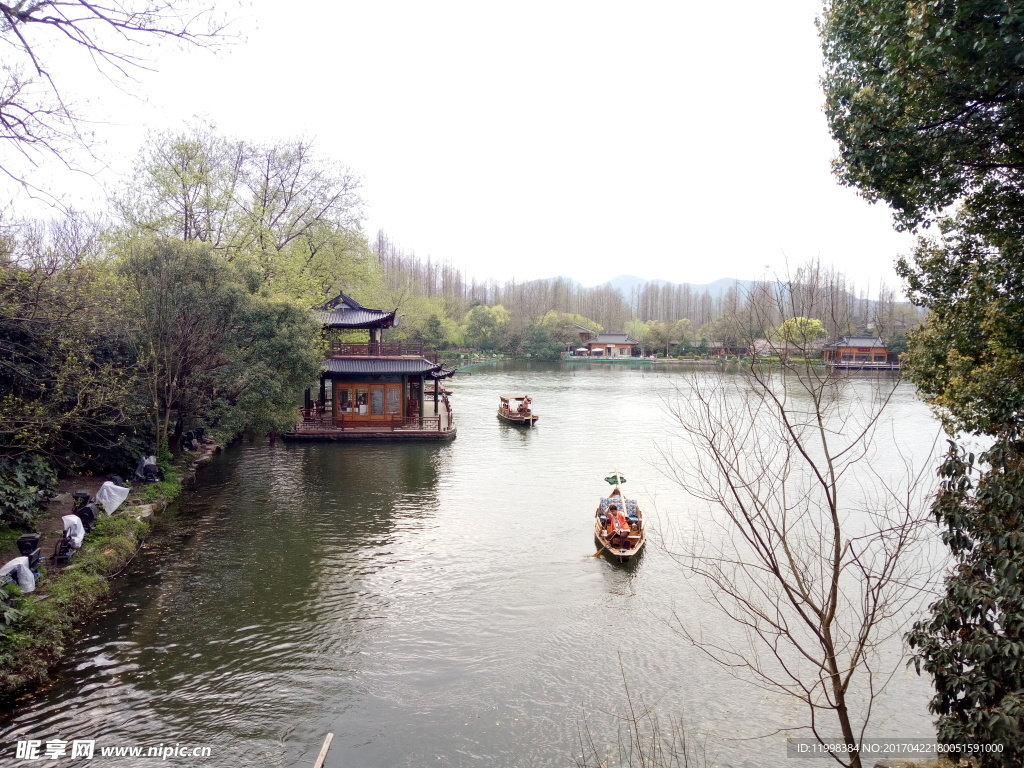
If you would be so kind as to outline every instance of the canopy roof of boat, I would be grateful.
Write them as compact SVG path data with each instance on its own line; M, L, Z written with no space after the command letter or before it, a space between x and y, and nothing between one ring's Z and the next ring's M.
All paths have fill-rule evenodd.
M602 512L607 513L609 506L614 505L620 510L624 510L627 515L636 515L638 511L637 501L632 499L625 499L616 497L610 498L600 498L600 508Z
M521 394L504 394L499 396L501 400L521 400L526 399L529 395Z

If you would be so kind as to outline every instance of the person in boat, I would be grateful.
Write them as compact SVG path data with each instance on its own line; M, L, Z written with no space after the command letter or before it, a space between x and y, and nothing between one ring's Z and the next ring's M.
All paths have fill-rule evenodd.
M607 532L610 538L614 532L616 527L615 525L618 509L616 505L613 504L608 506L607 527Z
M529 406L531 402L530 397L525 397L520 403L518 409L518 413L524 415L529 414Z
M628 540L629 528L624 518L616 505L613 504L608 506L609 519L607 529L607 535L609 544L614 547L623 548L628 545Z

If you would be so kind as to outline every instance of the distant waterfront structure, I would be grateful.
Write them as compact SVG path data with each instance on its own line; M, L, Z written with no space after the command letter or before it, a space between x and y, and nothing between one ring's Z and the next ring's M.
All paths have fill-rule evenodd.
M601 333L587 340L584 345L588 351L588 357L596 358L636 357L635 350L640 344L627 334L617 334Z
M889 352L884 339L872 336L842 336L836 341L823 347L823 360L830 366L842 369L898 370L900 366L898 354Z

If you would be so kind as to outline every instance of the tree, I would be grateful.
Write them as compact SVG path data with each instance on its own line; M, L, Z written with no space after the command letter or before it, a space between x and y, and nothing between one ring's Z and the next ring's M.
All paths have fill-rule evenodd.
M816 342L826 338L827 332L820 320L801 317L794 317L783 322L779 327L776 333L777 338L787 347L793 346L805 351L810 351Z
M32 166L44 155L51 154L70 164L68 152L73 147L89 147L89 138L80 129L80 117L61 85L61 55L69 58L63 67L93 68L107 78L122 80L149 65L138 51L164 39L204 47L216 41L225 28L206 6L167 0L131 0L125 3L94 3L83 0L49 0L45 2L0 2L3 24L0 33L7 51L0 90L0 122L3 139ZM26 183L25 172L8 154L0 169L15 181Z
M223 353L229 363L214 371L210 379L218 395L212 409L223 414L223 423L236 432L246 431L258 434L292 429L296 419L296 405L303 391L317 381L323 364L324 354L320 341L322 327L303 305L252 295L242 306L232 331L224 341Z
M530 357L546 360L559 360L565 346L557 340L552 338L546 326L541 322L531 322L526 328L524 350Z
M234 279L228 266L214 257L208 248L175 240L148 239L133 242L118 266L124 281L125 316L147 393L156 451L166 444L176 453L177 441L171 439L170 428L174 421L180 436L188 420L206 411L211 383L206 375L227 362L223 351L224 343L234 326L233 320L244 299L244 290Z
M977 755L983 768L1019 765L1024 756L1024 664L1018 654L1024 647L1024 610L1020 574L1024 572L1024 522L1021 517L1024 482L1022 430L1024 344L1020 332L1024 318L1024 265L1019 246L1001 233L981 233L962 222L941 221L942 239L919 241L913 267L903 264L915 301L933 310L927 326L910 335L910 351L903 357L908 373L939 413L951 438L949 452L940 470L941 486L932 510L956 563L947 578L943 597L931 605L931 617L917 623L908 639L916 651L916 667L931 675L936 691L930 707L938 716L938 736L944 744L1001 746L1004 752ZM990 446L977 458L959 444L961 435L984 434Z
M916 650L915 665L932 675L937 690L931 708L938 716L938 733L941 743L1001 745L1001 753L979 753L976 758L981 767L1018 766L1024 761L1024 674L1024 590L1020 576L1024 571L1024 467L1019 448L1000 440L977 458L950 440L950 449L939 473L942 482L932 511L944 529L943 537L958 564L941 598L932 605L930 618L917 622L908 636L909 645Z
M134 394L135 375L131 359L113 317L111 298L104 289L103 270L97 259L98 230L77 216L45 225L29 224L7 228L0 250L0 456L13 457L30 454L45 456L62 469L101 468L91 463L97 455L114 450L131 433L141 409Z
M688 319L669 322L649 321L648 326L648 336L652 349L658 348L665 356L669 356L670 350L688 339L690 331L690 323Z
M625 325L625 329L628 335L640 344L642 356L646 355L646 344L651 331L651 324L635 319L628 321Z
M151 134L139 153L133 178L124 192L115 201L115 207L129 231L156 234L189 242L198 241L225 252L231 257L240 247L239 227L243 226L237 207L247 155L245 143L222 136L213 127L196 123L183 132L163 132Z
M563 349L574 348L580 344L580 331L578 325L597 333L603 332L603 328L595 322L578 314L563 312L551 309L539 321L547 330L550 337L553 341L563 345Z
M768 317L763 318L765 323L759 322L755 315L759 305L753 301L756 294L763 294L766 286L759 286L744 294L734 286L725 294L719 315L699 330L708 340L719 341L727 347L749 349L755 340L763 338L767 328L774 327L774 322Z
M983 766L1019 764L1019 755L1006 740L1019 744L1024 724L1024 691L1017 656L1022 645L1018 574L1024 570L1024 556L1015 536L1021 525L1016 484L1024 449L1021 438L1024 415L1024 339L1019 332L1024 315L1024 157L1024 65L1021 9L1003 0L906 4L892 0L834 0L827 6L821 30L826 65L825 86L828 118L841 152L835 168L843 181L893 206L900 227L912 229L938 222L937 236L920 237L912 259L902 259L898 270L908 282L913 303L932 312L926 328L910 334L905 370L942 418L953 443L940 472L943 487L932 508L957 563L947 578L945 596L932 606L932 618L918 623L909 638L918 652L916 663L931 674L937 691L930 706L938 716L939 740L964 747L1001 744L1005 753L977 755ZM964 433L985 435L991 446L977 461L955 441ZM1011 654L1007 665L992 664L992 654Z
M468 345L484 350L491 350L496 349L500 340L502 330L507 321L507 313L503 306L491 307L480 305L471 309L467 316L465 338Z
M826 114L840 153L835 165L839 178L871 199L883 199L893 207L902 226L911 228L935 219L948 205L961 200L1020 210L1024 165L1021 139L1024 134L1024 12L1007 0L942 0L925 3L907 3L890 0L832 0L826 4L820 28L825 67Z
M676 615L678 631L714 660L765 689L795 698L807 709L807 730L822 743L837 730L851 752L833 755L842 766L861 767L858 748L867 730L873 698L882 691L898 660L887 670L879 644L899 630L928 575L927 564L914 556L927 508L921 493L919 474L911 470L902 478L887 477L869 461L895 381L858 382L834 376L809 362L782 368L754 363L737 375L722 373L712 380L705 374L688 378L670 408L688 446L684 451L665 453L670 474L689 494L707 503L711 511L680 537L684 544L671 553L686 570L699 578L706 602L739 626L740 636L732 643L716 628L704 633L698 616ZM765 317L763 335L771 334L777 314L800 315L801 306L794 306L792 285L780 288L777 308ZM864 487L877 489L865 498Z
M240 263L269 294L305 301L312 308L344 288L351 292L376 282L375 263L360 227L362 205L358 179L347 167L320 157L311 141L299 139L258 146L219 134L213 126L194 124L183 132L153 134L140 154L133 182L117 202L127 238L141 232L205 243L228 261Z
M149 412L157 447L166 444L176 453L181 434L203 417L219 410L227 424L237 430L293 427L294 408L303 388L316 379L323 358L318 339L320 328L304 307L254 296L234 267L213 254L207 246L175 240L149 238L133 242L117 264L124 284L123 308L149 400Z

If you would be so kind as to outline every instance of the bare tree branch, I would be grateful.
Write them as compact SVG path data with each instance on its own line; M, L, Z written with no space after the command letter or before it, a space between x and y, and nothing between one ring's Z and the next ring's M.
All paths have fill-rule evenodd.
M699 581L703 599L740 631L706 633L701 624L678 610L673 624L686 639L737 676L802 702L808 711L807 729L822 741L837 727L844 742L854 749L864 737L874 698L882 692L903 657L894 658L885 643L900 634L933 574L919 550L927 521L926 456L916 468L905 458L903 476L875 465L885 411L899 384L897 379L852 380L838 377L805 349L798 351L801 362L768 365L755 362L738 373L700 374L685 378L668 405L688 448L662 450L667 474L708 510L689 534L667 547L668 554ZM810 318L813 306L827 308L809 285L793 282L757 286L743 305L746 318L734 325L770 341L781 318ZM860 768L860 755L852 748L847 755L833 755L841 765Z
M80 128L84 118L65 97L57 74L59 58L78 51L101 76L114 83L132 79L136 72L154 69L152 61L142 53L163 41L208 48L225 37L226 24L207 7L171 0L127 0L96 4L85 0L41 0L37 2L0 2L0 41L7 47L0 75L0 138L32 168L49 155L74 168L74 150L90 150L90 138ZM29 184L22 167L7 153L0 160L0 170L10 178L36 192L42 191Z

